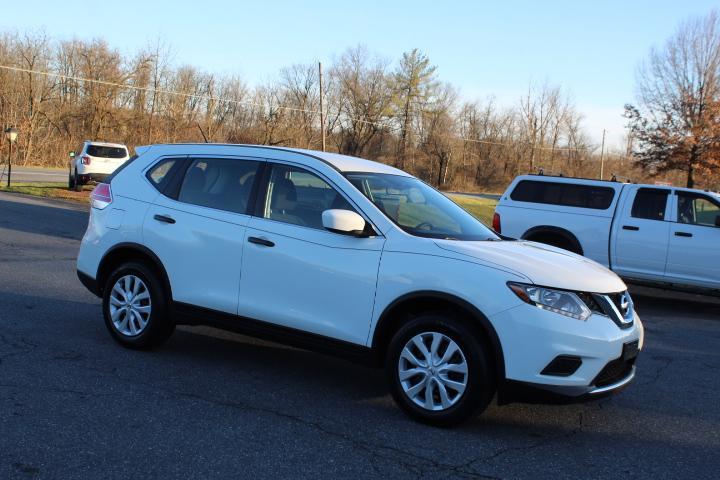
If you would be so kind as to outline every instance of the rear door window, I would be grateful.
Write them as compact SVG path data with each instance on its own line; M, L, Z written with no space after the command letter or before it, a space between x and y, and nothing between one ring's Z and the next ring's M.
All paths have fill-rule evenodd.
M636 193L631 212L631 217L637 218L661 221L665 219L665 214L669 190L663 189L642 188Z
M516 201L537 203L604 210L610 207L615 195L615 189L608 187L567 183L526 180L522 180L516 186L510 196L512 200Z
M116 147L93 145L89 145L87 149L87 154L93 157L116 159L120 159L127 156L127 150L122 147Z
M238 159L203 159L192 159L179 190L178 201L201 206L237 213L246 214L251 193L260 162Z

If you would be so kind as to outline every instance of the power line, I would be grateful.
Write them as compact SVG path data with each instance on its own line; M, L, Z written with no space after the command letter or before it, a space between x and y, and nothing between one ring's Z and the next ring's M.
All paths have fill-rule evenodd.
M253 107L282 110L303 113L323 115L323 112L312 109L305 109L280 105L271 106L255 102L231 99L209 95L190 93L166 89L140 86L97 79L93 79L44 71L6 65L0 65L0 70L5 70L23 73L35 74L79 82L96 84L151 93L172 95L201 100L230 103ZM507 147L514 147L518 145L527 145L536 150L563 151L575 151L588 150L588 147L550 147L538 145L531 142L518 141L511 143L475 139L463 137L456 137L457 140L474 143ZM352 121L371 125L392 130L398 130L398 126L383 122L370 121L355 117L346 116L345 118ZM334 113L339 116L343 114L342 110L335 110ZM409 134L421 135L414 131Z

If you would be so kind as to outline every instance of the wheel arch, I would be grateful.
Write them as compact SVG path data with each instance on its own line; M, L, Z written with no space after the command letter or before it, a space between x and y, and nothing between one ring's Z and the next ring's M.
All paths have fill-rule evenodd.
M521 236L521 239L533 241L533 238L546 235L549 236L555 236L563 239L569 243L574 248L573 252L583 255L584 253L581 243L573 233L566 229L560 227L545 225L532 227Z
M169 297L172 301L172 291L167 272L162 262L154 252L145 246L136 243L124 242L116 245L106 252L100 261L96 277L97 289L99 296L102 296L105 283L108 277L117 266L128 261L139 261L144 263L158 274Z
M449 311L459 314L457 318L464 322L473 330L478 333L481 339L489 346L492 359L495 364L498 384L505 380L505 368L504 355L498 335L488 318L476 307L469 302L457 296L443 292L426 290L407 293L397 298L387 306L379 317L372 338L372 348L378 364L382 365L385 360L385 353L393 334L401 327L403 323L415 314L428 311Z

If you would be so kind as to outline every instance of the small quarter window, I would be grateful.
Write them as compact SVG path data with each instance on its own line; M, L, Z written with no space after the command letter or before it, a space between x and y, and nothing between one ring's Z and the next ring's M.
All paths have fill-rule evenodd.
M162 160L149 170L146 176L156 189L163 193L176 170L180 159L172 158L168 159Z

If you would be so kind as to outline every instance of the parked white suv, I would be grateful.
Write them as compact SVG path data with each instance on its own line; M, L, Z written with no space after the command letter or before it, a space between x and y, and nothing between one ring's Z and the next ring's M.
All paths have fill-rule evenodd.
M695 290L703 289L720 290L720 195L713 192L685 188L537 175L525 175L516 178L502 196L496 208L493 229L507 236L540 242L562 248L587 257L611 269L624 278L637 282Z
M124 144L89 141L85 141L79 151L75 153L72 163L68 184L69 188L79 191L83 185L93 181L102 181L111 174L126 161L129 159L128 150Z
M152 348L167 339L177 324L206 324L385 366L394 400L412 417L432 424L451 425L485 409L497 390L503 403L512 390L544 390L586 399L622 388L635 377L635 359L643 343L643 328L621 279L597 263L559 249L522 241L505 241L442 194L402 171L371 161L329 153L257 146L196 144L138 147L138 156L93 190L91 216L77 260L78 276L85 286L103 299L104 321L115 340L131 348Z

